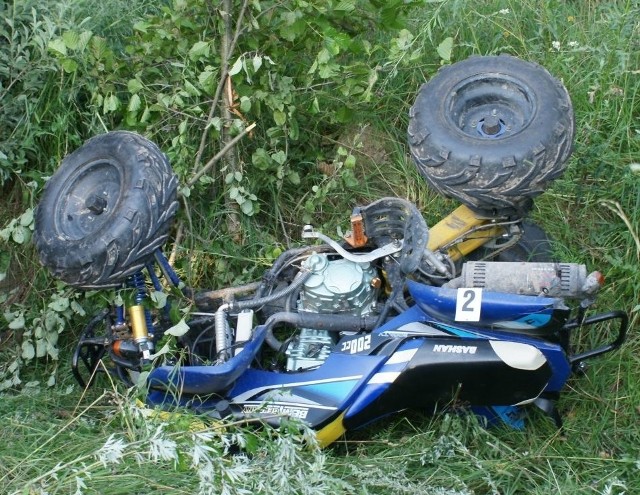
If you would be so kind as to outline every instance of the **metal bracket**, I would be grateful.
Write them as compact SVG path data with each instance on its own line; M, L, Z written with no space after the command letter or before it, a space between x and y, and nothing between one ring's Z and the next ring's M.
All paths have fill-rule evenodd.
M350 261L360 263L370 262L383 257L394 254L402 250L403 240L396 240L372 251L367 253L358 254L352 253L346 250L337 242L320 232L314 230L311 225L304 225L302 233L302 238L306 239L311 238L320 239L331 247L344 258Z

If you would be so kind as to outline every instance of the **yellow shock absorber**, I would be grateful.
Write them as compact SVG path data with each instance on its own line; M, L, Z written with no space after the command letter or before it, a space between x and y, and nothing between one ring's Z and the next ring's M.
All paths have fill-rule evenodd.
M457 260L467 255L493 238L500 235L504 232L503 228L498 226L488 226L467 235L464 235L471 230L488 224L490 220L480 217L465 205L461 205L430 229L428 247L432 251L436 251L452 243L457 239L464 239L450 247L447 252L451 259Z
M144 308L142 305L133 305L128 308L130 319L131 329L135 343L143 343L148 341L148 332Z

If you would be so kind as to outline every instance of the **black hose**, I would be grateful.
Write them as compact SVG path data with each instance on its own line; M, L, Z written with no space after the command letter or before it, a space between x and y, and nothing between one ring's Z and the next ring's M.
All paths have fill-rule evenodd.
M362 316L347 314L335 314L303 312L278 312L269 317L265 323L267 327L265 338L265 342L273 349L277 351L281 351L283 347L283 343L278 340L273 333L273 329L276 324L283 323L290 324L302 328L308 328L333 332L339 332L343 331L352 332L366 331L374 329L378 326L379 316Z
M312 328L318 330L325 330L328 332L358 332L362 330L372 330L377 327L380 319L378 316L356 316L348 314L312 313L306 311L296 312L283 311L270 316L265 323L267 330L265 337L265 343L275 351L281 352L286 342L280 342L273 333L273 327L279 323L287 323L295 326L299 328Z
M280 312L274 314L268 318L265 324L269 329L279 323L287 323L299 327L336 332L346 331L353 332L366 331L373 330L376 326L378 316L362 316L347 314L330 314L303 312L296 313L290 312Z
M278 292L265 296L248 300L236 301L229 304L230 308L234 311L243 311L241 310L256 308L286 297L297 290L302 286L307 279L311 276L312 272L308 271L301 271L299 276L288 286L284 289Z
M260 286L256 291L254 298L260 298L268 287L275 284L282 269L293 262L295 258L310 252L321 252L334 251L329 245L319 245L317 246L306 246L298 248L293 248L286 251L281 254L272 265L264 274L262 278L262 282Z

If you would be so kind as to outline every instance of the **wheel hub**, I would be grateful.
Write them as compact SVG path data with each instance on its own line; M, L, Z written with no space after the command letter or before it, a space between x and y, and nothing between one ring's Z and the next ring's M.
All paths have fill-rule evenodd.
M504 134L507 130L507 126L503 120L494 115L490 115L477 122L476 129L481 136L491 138L496 138Z
M445 107L454 126L467 136L482 139L492 139L505 138L519 133L527 128L536 112L536 102L530 98L531 92L523 81L506 75L494 74L490 76L472 76L460 82L453 90L445 103Z
M55 217L58 227L68 239L78 240L90 235L94 235L109 223L115 205L124 194L124 186L121 168L115 161L100 159L93 162L87 163L84 167L68 178L55 203Z
M86 208L96 215L102 214L106 208L108 202L104 198L96 195L91 195L85 203Z

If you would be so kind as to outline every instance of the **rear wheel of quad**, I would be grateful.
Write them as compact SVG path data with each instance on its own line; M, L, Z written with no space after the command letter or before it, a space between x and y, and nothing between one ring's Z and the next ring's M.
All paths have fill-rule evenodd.
M63 160L60 167L47 183L36 213L34 239L41 261L56 277L73 286L86 289L112 287L120 284L130 275L140 270L153 256L155 250L163 245L178 207L176 198L178 181L166 157L154 143L137 134L124 131L115 131L92 138Z
M519 215L529 209L533 198L542 192L548 183L562 174L572 149L575 126L571 102L566 88L541 66L506 55L496 56L476 56L443 68L427 83L422 86L411 110L408 132L409 147L416 166L430 185L446 196L456 198L474 210L491 215Z

